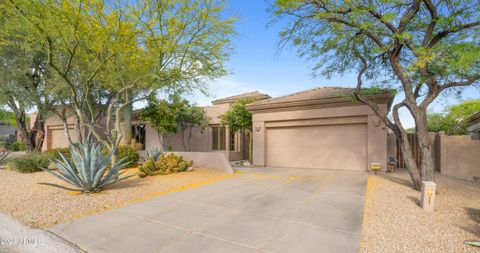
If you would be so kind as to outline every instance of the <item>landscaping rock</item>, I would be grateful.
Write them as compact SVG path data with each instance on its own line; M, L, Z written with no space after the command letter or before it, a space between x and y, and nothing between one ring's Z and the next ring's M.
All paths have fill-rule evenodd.
M46 228L56 224L76 219L84 216L102 212L136 202L146 200L173 191L177 191L189 186L194 186L221 179L228 175L217 170L202 168L197 168L189 173L180 173L163 176L155 176L144 178L132 177L108 187L104 191L93 194L82 194L48 186L37 183L44 182L68 186L67 184L46 172L38 172L25 174L7 170L0 170L0 212L10 215L27 225L33 227ZM136 174L139 169L133 168L127 170L124 175Z
M480 241L480 233L479 220L480 214L480 183L456 179L437 174L435 178L439 194L437 194L434 212L430 213L423 211L419 205L420 199L420 192L413 189L411 180L406 170L401 169L394 173L389 173L385 175L369 175L365 207L362 235L361 252L375 253L379 252L478 252L478 248L464 245L464 241Z

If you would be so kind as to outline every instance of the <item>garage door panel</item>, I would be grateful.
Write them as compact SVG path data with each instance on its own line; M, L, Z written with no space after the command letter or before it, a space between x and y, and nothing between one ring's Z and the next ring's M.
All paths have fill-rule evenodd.
M366 124L352 124L350 125L337 125L277 128L271 128L267 129L266 161L269 166L312 168L339 169L350 170L366 170Z
M50 129L50 140L47 140L50 142L48 147L49 149L58 148L62 148L69 147L69 143L65 135L65 133L64 129ZM69 129L70 138L71 138L73 142L77 142L79 139L78 133L73 129Z

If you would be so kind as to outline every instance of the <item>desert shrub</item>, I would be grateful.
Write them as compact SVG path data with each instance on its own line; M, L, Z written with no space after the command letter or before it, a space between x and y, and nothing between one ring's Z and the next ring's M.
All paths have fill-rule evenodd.
M26 144L23 142L18 142L18 151L25 151L26 149Z
M28 153L22 157L16 158L11 159L7 164L7 168L11 170L14 170L23 173L29 173L38 172L42 170L42 168L47 168L49 164L49 158L46 156L36 152L30 152L32 153Z
M164 175L176 173L183 172L193 165L193 161L185 161L182 156L178 156L171 153L169 154L161 154L155 162L154 157L149 157L147 161L139 169L139 174L138 172L139 177L144 177L148 175L150 176L159 175Z
M13 142L0 142L0 147L8 150L11 150L11 143Z
M132 176L132 175L121 177L119 171L125 167L128 163L125 159L121 159L113 165L111 163L114 150L105 155L105 148L100 144L89 142L82 144L77 144L70 148L71 157L70 159L60 153L61 160L55 161L55 165L58 169L58 171L51 170L47 168L42 169L75 187L72 188L50 183L39 183L46 185L73 191L79 191L85 193L93 193L101 191L107 186L118 182Z
M125 162L129 162L128 166L130 167L134 167L137 166L137 163L140 157L137 149L131 146L127 145L123 146L119 146L118 149L118 158L119 160L124 159Z
M11 145L11 150L14 151L25 151L26 147L25 149L25 143L23 142L13 142Z
M129 162L128 167L133 167L137 166L138 161L140 158L140 156L137 150L133 147L129 145L124 145L117 147L117 155L118 155L117 159L119 160L124 159L125 162ZM103 152L104 155L107 155L110 151L111 150L105 149Z
M60 154L63 154L65 157L70 158L71 158L71 153L69 148L55 148L42 152L42 154L46 156L51 160L54 161L62 158Z
M23 142L0 142L0 147L3 148L4 148L10 151L25 151L25 143Z

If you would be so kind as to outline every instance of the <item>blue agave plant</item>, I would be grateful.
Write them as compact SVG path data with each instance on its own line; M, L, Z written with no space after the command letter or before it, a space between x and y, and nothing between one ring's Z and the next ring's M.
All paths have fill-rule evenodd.
M153 158L154 161L157 161L159 157L163 152L163 150L155 147L156 148L151 148L151 149L147 151L147 158Z
M86 142L88 143L74 145L70 148L71 152L71 159L68 158L61 153L59 153L61 159L57 159L53 161L59 172L45 168L41 169L66 182L75 187L76 188L72 188L50 183L40 183L40 184L52 186L73 191L78 191L86 193L91 193L98 192L104 189L105 187L123 180L134 175L125 176L120 178L119 176L125 172L118 172L123 168L129 164L122 159L114 164L111 164L112 159L115 149L113 149L106 155L104 155L104 147L100 144L92 142Z
M8 151L4 151L6 152L0 152L0 166L5 164L10 160L9 157L10 152Z

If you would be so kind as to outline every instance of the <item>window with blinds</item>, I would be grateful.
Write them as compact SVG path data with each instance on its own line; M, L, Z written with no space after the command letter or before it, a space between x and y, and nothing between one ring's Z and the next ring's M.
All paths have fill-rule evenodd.
M226 131L225 127L216 126L212 126L212 150L225 150L226 142Z

